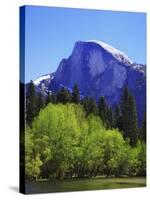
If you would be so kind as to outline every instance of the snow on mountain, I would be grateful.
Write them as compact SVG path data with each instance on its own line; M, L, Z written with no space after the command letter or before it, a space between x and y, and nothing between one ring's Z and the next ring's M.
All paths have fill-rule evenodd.
M52 80L54 78L53 75L49 74L45 74L47 75L43 75L34 80L33 83L37 86L39 86L42 81L51 79Z
M104 48L108 53L113 54L111 55L117 59L117 60L126 64L133 64L133 61L123 52L113 47L112 46L105 43L101 41L94 40L90 40L86 42L92 42L97 44Z
M49 88L49 86L54 77L54 74L56 73L49 73L51 74L46 74L39 77L33 81L33 82L36 87L37 91L42 91L44 95L47 95L48 92L52 92L51 91Z
M146 73L146 66L145 65L133 63L132 68L135 69L135 70L140 72L144 74Z

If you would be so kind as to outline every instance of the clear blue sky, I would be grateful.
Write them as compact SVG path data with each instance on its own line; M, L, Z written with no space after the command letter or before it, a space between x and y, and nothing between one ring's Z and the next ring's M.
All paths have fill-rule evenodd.
M26 6L26 36L25 69L26 67L25 76L26 76L25 81L27 82L36 79L38 76L52 72L56 70L62 58L67 58L71 53L73 49L75 42L79 40L87 41L88 40L101 40L123 51L135 62L145 64L146 62L146 15L143 13L103 11L80 9L56 8L50 7L30 6Z

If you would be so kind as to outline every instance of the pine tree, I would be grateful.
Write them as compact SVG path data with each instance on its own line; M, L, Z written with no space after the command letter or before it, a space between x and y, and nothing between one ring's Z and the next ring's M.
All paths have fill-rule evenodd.
M144 114L142 125L141 132L141 136L142 140L146 143L146 111Z
M107 111L106 114L107 112L106 117L106 128L108 129L112 129L114 126L114 115L112 110L111 107L107 107Z
M123 131L124 138L125 138L129 137L128 133L129 127L129 99L130 93L127 87L125 85L124 91L123 89L123 94L121 98L121 102L120 104L121 110L121 114L122 126L121 128Z
M51 102L52 102L52 96L49 91L46 98L46 104L45 102L46 105Z
M88 99L88 115L91 114L97 115L98 113L97 105L95 100L91 97Z
M117 105L114 110L114 127L119 129L120 131L122 129L121 118L121 114L120 107Z
M88 97L84 97L81 101L81 106L82 104L86 113L87 116L88 114L88 106L89 98Z
M58 91L57 96L57 103L61 103L66 104L67 102L71 102L70 101L71 96L69 91L64 87L63 87Z
M97 115L98 114L98 110L96 102L92 97L85 97L85 98L81 100L81 103L83 106L87 116L91 114Z
M45 104L44 101L44 97L42 91L40 91L37 96L36 107L36 111L37 113L36 114L38 115L41 109L44 108Z
M76 83L73 88L72 97L72 101L73 103L78 104L80 101L80 96L78 86Z
M34 84L32 80L31 80L27 87L26 98L26 121L29 126L31 126L33 119L36 115L36 93Z
M124 90L121 101L121 111L122 129L124 136L124 138L129 138L130 140L130 144L133 148L136 145L138 137L138 132L137 117L137 113L135 101L134 97L131 93L127 87L125 87Z
M55 93L52 93L51 98L53 104L57 103L57 97Z
M105 124L107 117L107 107L106 103L105 98L106 97L102 96L99 98L98 107L98 111L99 115L103 122Z
M130 140L130 145L133 147L137 144L138 134L137 117L137 113L136 109L135 100L133 96L134 95L130 95L129 100L129 117L128 115L129 119L129 128L128 133Z

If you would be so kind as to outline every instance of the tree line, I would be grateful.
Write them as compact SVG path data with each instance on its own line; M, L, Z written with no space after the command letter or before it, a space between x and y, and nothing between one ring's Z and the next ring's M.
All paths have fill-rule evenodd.
M137 120L137 112L134 97L127 87L125 87L119 104L113 109L107 105L105 97L100 97L97 103L92 97L81 98L79 89L76 83L71 93L67 88L63 87L56 93L49 93L46 97L42 91L37 93L33 83L31 80L26 93L26 120L27 124L25 132L25 171L26 179L54 178L56 179L82 177L111 176L145 176L146 174L146 119L146 115L144 118L142 127L138 129Z
M133 148L139 139L146 142L146 113L144 113L142 125L141 127L138 127L137 111L136 106L135 99L133 95L126 85L124 88L119 104L114 107L113 109L108 105L104 96L101 96L97 103L93 97L88 97L80 98L80 92L77 84L74 85L72 92L70 92L67 88L63 87L59 89L57 93L52 93L48 92L46 96L43 95L43 91L37 92L35 91L35 87L33 82L31 80L28 87L26 97L26 121L29 126L32 126L32 122L34 117L38 116L39 111L50 103L56 104L60 103L64 104L71 103L77 104L81 104L85 110L86 116L93 114L100 117L106 129L118 128L119 131L122 132L124 139L128 138L130 140L130 144Z

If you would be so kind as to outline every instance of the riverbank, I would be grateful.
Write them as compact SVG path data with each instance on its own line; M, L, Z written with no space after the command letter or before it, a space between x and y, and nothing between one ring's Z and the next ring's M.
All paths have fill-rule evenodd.
M26 185L26 193L30 194L35 193L47 193L62 192L81 191L92 190L111 189L127 188L144 187L146 186L146 178L144 177L133 177L129 178L94 178L88 179L90 178L78 179L68 179L59 181L57 180L41 181L27 182Z

